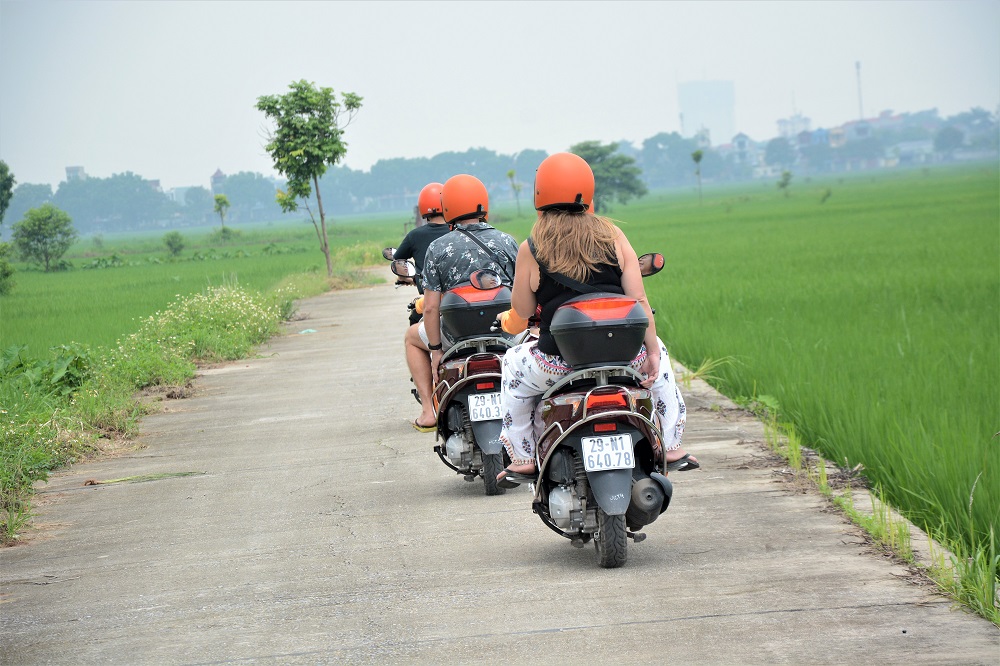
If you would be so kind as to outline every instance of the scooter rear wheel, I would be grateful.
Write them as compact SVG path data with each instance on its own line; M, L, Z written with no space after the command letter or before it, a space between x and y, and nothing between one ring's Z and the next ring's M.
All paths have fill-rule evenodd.
M615 568L623 566L627 559L627 535L624 515L609 516L602 509L598 508L597 513L598 530L593 536L599 564L602 568Z
M488 455L484 454L482 473L485 491L485 495L500 495L505 493L506 489L499 486L496 477L505 467L502 455L498 454Z

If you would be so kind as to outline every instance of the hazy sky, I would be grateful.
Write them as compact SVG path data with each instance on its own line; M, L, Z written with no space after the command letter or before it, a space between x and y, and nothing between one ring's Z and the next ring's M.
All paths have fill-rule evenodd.
M364 107L347 131L347 167L367 169L380 158L426 156L478 146L509 154L528 147L558 152L581 140L639 142L661 131L678 131L677 83L697 79L732 80L736 88L736 128L761 141L776 135L776 120L798 109L818 126L831 126L858 117L855 61L861 61L866 116L883 110L914 111L935 107L946 117L978 105L996 113L1000 100L1000 5L996 0L931 2L274 2L71 2L0 0L0 154L20 182L59 184L68 165L79 165L98 178L129 170L170 187L207 184L214 170L275 173L262 147L263 115L254 108L257 96L285 92L289 83L300 78L364 96Z

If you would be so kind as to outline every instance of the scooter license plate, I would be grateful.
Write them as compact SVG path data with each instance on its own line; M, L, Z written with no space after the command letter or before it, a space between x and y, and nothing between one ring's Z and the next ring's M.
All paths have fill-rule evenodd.
M498 392L494 393L485 393L473 394L469 396L470 421L498 420L502 418L501 409L501 394Z
M631 433L608 435L581 438L585 469L587 472L619 469L630 469L634 467L634 454Z

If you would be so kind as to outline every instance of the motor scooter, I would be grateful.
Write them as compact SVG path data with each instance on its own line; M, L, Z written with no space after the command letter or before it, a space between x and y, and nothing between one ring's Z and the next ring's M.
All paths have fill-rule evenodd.
M573 370L540 396L535 412L543 427L536 449L536 476L505 474L505 481L529 484L533 495L532 508L545 525L580 548L593 539L600 567L618 568L626 563L628 539L638 543L647 538L639 530L655 521L668 507L674 491L668 472L684 468L686 462L667 463L651 392L640 385L645 378L629 366L641 348L648 321L643 307L634 299L616 294L601 293L576 296L557 310L550 327L564 359ZM661 254L649 254L639 258L644 276L659 273L665 263ZM473 285L488 288L498 280L497 274L480 270L470 278ZM529 328L518 341L530 341L532 334Z
M469 482L482 478L486 495L499 495L518 484L500 481L496 478L510 461L499 439L501 429L500 392L502 356L514 343L501 333L491 331L491 325L498 315L510 307L510 288L500 285L498 278L496 287L477 288L466 282L442 294L440 306L442 342L446 343L433 392L433 405L438 418L434 450L444 464ZM396 259L390 268L396 275L407 276L413 269L413 265Z

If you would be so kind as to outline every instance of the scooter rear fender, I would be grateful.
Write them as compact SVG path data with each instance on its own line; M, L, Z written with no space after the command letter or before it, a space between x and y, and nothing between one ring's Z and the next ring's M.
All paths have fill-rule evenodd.
M476 443L485 455L493 455L501 453L502 449L500 434L502 427L502 421L498 419L497 420L475 421L471 423Z
M593 472L588 472L587 477L593 494L600 508L609 516L624 515L628 509L631 499L632 477L632 469L619 469Z

